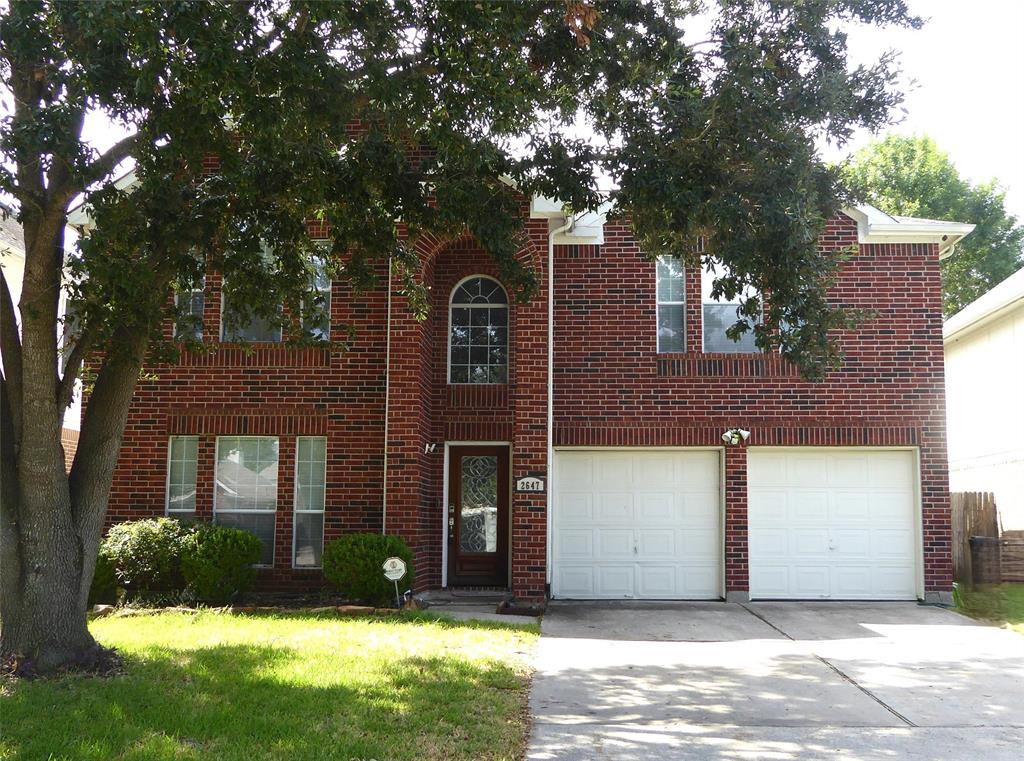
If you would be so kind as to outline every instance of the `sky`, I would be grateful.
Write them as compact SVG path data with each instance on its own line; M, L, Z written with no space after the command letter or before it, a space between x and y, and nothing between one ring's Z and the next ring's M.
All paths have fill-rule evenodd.
M997 178L1006 191L1006 209L1024 223L1024 0L908 0L912 12L928 20L922 30L857 27L849 29L850 60L869 64L890 48L901 52L900 63L904 73L903 89L906 95L901 123L889 130L904 134L928 134L949 154L963 176L975 183ZM125 133L98 115L87 122L86 137L97 149L105 149ZM823 156L830 161L839 160L877 137L865 132L843 147L821 146Z
M884 30L860 28L850 29L849 46L852 60L869 62L890 48L901 51L900 64L907 79L917 80L907 92L903 122L889 130L903 134L928 134L948 153L964 177L976 183L997 178L1006 190L1006 209L1024 223L1024 0L908 0L912 12L929 20L922 30ZM826 158L834 160L870 142L873 136L861 133L842 150L822 149Z

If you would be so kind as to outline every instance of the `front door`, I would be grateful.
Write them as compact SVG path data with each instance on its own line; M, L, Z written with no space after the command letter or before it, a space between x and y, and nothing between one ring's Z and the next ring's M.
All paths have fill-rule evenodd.
M449 455L448 556L448 585L507 586L508 558L509 451L507 446L460 446L451 448Z

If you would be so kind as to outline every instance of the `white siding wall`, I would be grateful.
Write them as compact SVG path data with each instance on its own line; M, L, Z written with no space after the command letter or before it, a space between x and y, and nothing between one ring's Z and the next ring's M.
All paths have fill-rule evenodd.
M991 491L995 493L1004 529L1024 529L1024 305L1020 305L1012 312L957 339L947 342L945 349L948 433L951 487L952 491Z

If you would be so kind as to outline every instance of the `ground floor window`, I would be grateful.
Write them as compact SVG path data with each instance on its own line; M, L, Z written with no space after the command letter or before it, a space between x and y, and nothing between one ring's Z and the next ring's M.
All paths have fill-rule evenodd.
M168 516L183 519L191 519L195 517L197 472L198 436L172 436L169 440L168 467L166 501L166 511Z
M262 553L260 565L273 566L278 479L279 443L278 437L226 436L217 438L214 501L214 521L219 524L247 530L256 535L262 542Z
M320 568L323 545L324 511L325 503L326 437L297 437L294 518L293 563L294 568Z

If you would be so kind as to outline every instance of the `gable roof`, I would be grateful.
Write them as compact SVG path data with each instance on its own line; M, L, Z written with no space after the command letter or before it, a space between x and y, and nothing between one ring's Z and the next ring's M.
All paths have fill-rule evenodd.
M895 215L890 215L868 204L862 204L842 210L858 223L858 242L864 244L887 243L934 243L939 245L939 256L941 260L953 254L955 245L976 227L972 224Z
M963 338L971 332L1015 309L1024 308L1024 267L1007 278L945 321L943 327L944 344Z

